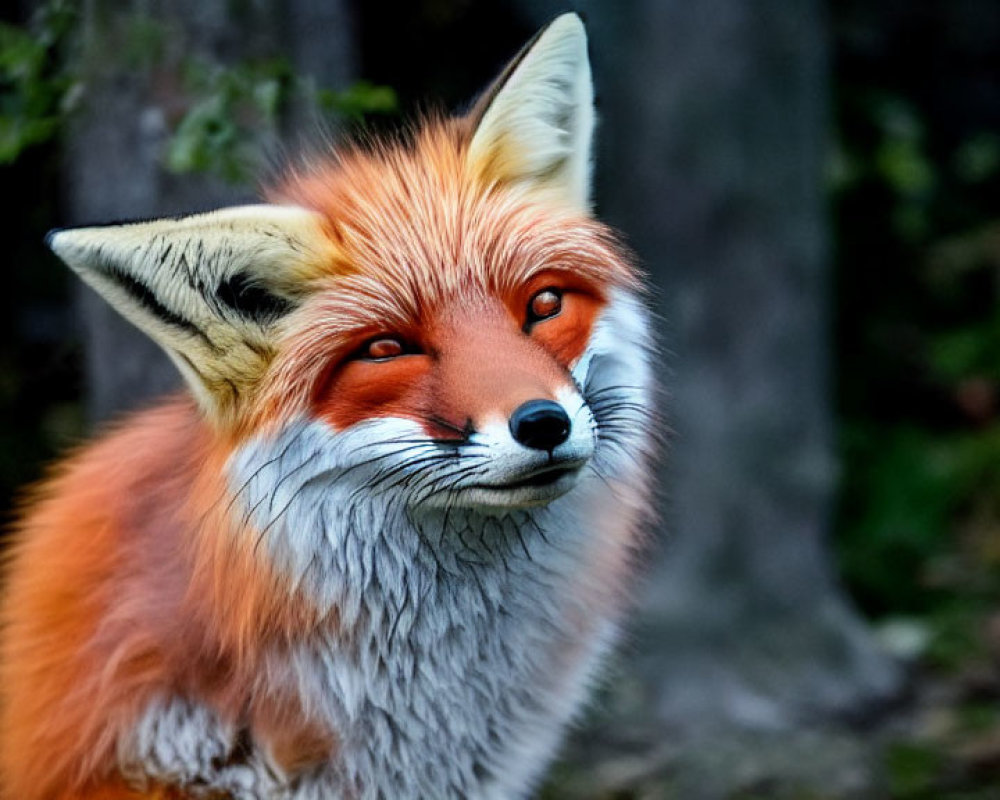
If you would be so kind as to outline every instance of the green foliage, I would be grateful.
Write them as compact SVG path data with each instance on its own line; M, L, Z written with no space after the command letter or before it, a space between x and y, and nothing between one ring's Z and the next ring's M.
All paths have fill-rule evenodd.
M118 20L114 64L130 73L147 73L170 68L183 74L184 110L177 118L163 157L165 167L174 172L208 172L232 182L245 182L259 165L263 143L276 136L283 114L293 102L317 109L325 120L362 121L367 115L393 113L398 105L393 89L360 81L340 91L317 86L311 78L296 75L286 58L256 59L223 66L185 55L176 63L171 63L168 44L173 33L162 23L148 16L134 15ZM67 114L85 92L85 83L110 67L105 48L95 60L101 69L86 69L68 54L75 51L73 36L80 26L74 6L69 0L51 0L40 6L26 29L0 23L0 164L14 162L29 146L50 140L60 133Z
M1000 561L998 555L969 541L961 542L955 540L956 524L980 498L1000 497L1000 424L982 430L942 433L903 423L885 430L868 426L846 427L841 450L851 467L844 489L848 500L842 512L844 526L838 543L841 563L861 600L870 608L883 612L930 612L949 594L959 591L968 593L981 586L986 599L1000 582ZM977 522L990 526L992 518ZM964 544L967 552L955 553ZM969 571L977 573L973 582Z
M315 96L318 107L329 115L341 115L359 121L369 114L388 114L398 110L398 102L395 91L391 87L376 85L366 81L359 81L342 91L320 89L315 91Z
M124 66L129 72L146 72L155 68L167 59L168 41L173 33L164 24L150 17L139 14L131 14L120 21L123 30L120 36L115 38L121 49L117 60L119 65ZM103 61L107 58L97 54Z
M192 60L187 65L185 82L193 100L177 126L167 148L165 164L173 173L202 172L215 174L233 183L245 181L257 168L261 150L262 133L276 131L283 110L296 101L317 109L330 121L345 117L358 122L370 114L394 112L397 106L396 95L391 88L360 81L342 91L316 87L311 79L296 76L288 62L282 58L223 67Z
M966 704L957 709L958 726L963 732L974 734L988 734L998 729L1000 722L1000 709L993 703L980 701Z
M976 134L964 142L955 152L953 166L955 173L963 182L971 184L981 183L995 177L1000 171L1000 136L992 132Z
M896 800L930 800L940 796L937 790L938 780L943 764L943 757L937 748L911 743L899 743L889 747L886 758L890 785L890 796Z
M947 674L956 674L971 661L982 658L984 654L984 645L979 634L983 602L974 595L969 597L959 596L950 598L930 610L928 616L931 638L924 660L936 669Z
M213 172L234 183L246 179L249 166L254 162L259 131L273 129L277 122L280 108L292 78L287 64L279 59L260 63L225 68L196 61L187 63L186 83L193 99L170 139L165 156L165 165L173 172Z
M974 701L962 703L954 707L936 706L931 714L916 722L920 731L907 731L907 736L888 743L883 752L890 800L994 800L999 788L995 767L998 712L994 702Z
M66 0L55 0L39 7L26 29L0 23L0 164L12 163L26 148L49 139L55 135L69 106L73 81L62 67L62 53L67 37L77 21L73 5Z
M1000 136L978 132L945 145L933 138L933 128L915 101L865 85L857 90L841 89L841 138L831 171L831 185L838 210L839 356L842 458L845 465L837 545L845 577L863 606L872 614L926 614L934 632L930 649L934 662L954 666L976 649L975 621L1000 599L1000 308L1000 221L994 216L1000 181Z
M925 610L922 571L933 557L939 555L944 545L941 534L948 524L953 509L954 455L918 429L904 428L886 435L865 425L846 429L842 446L845 459L856 467L846 476L848 496L855 492L865 497L862 507L845 509L845 527L838 541L842 565L860 597L879 610L907 611Z

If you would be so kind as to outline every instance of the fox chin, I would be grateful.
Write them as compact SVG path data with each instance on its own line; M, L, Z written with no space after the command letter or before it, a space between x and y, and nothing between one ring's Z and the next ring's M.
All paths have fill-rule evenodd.
M47 243L68 266L172 357L188 390L122 422L62 461L30 495L8 552L0 638L0 782L5 797L21 800L135 800L139 798L518 798L536 788L627 609L641 529L649 513L650 458L656 442L649 326L637 271L613 232L592 215L590 202L593 93L584 26L568 13L540 31L464 116L428 118L409 139L341 146L286 172L259 203L177 218L53 231Z

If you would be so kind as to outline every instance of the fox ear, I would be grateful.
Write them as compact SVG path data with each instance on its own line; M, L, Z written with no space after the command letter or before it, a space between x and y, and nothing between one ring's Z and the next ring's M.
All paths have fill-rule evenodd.
M179 218L52 231L46 239L52 250L131 322L158 342L175 362L208 414L224 419L230 417L242 398L264 371L273 353L276 326L299 302L309 280L328 259L331 246L318 215L296 206L243 206Z
M590 209L591 147L594 124L593 91L584 25L575 13L567 13L558 17L536 35L510 63L470 113L475 127L469 150L471 163L487 177L508 181L523 181L555 190L570 203L584 210Z

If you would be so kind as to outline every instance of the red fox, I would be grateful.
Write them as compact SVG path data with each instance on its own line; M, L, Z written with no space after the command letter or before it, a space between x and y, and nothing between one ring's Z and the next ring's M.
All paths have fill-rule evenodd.
M62 462L31 495L6 561L0 648L0 781L7 800L119 800L143 798L509 798L526 796L536 785L610 643L627 602L637 541L646 515L653 425L650 336L637 273L615 235L592 216L589 199L593 98L584 27L569 13L542 30L465 116L429 119L409 139L344 147L292 169L259 204L178 218L54 231L48 244L78 275L168 352L191 391L133 416Z

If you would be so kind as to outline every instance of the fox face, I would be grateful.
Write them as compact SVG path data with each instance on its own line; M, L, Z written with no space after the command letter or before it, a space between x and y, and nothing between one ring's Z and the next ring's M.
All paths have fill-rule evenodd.
M571 14L557 18L532 41L464 117L427 119L411 138L341 148L304 161L266 191L266 203L171 219L55 231L48 243L80 276L171 355L197 402L197 417L181 409L131 422L78 472L91 477L113 460L125 463L107 487L108 506L138 493L126 521L88 512L97 532L114 543L88 550L88 574L108 583L76 590L79 597L115 597L115 603L86 622L114 654L76 723L60 720L62 759L74 775L119 773L131 783L248 797L517 797L530 790L582 696L597 658L609 646L628 591L639 525L648 511L649 454L654 443L649 329L637 275L623 246L589 209L593 97L583 24ZM91 480L70 470L48 506L24 523L24 553L34 537L60 552L63 521L81 515L59 495L92 496ZM0 654L10 684L29 669L17 619ZM68 683L84 672L81 651L57 656L42 651L44 670L65 662ZM14 591L29 597L42 584L15 558ZM114 706L115 729L96 728L91 707ZM106 744L104 757L73 754L94 736ZM36 750L55 747L35 728L20 737ZM45 773L36 769L11 784L29 787ZM12 757L0 751L0 766L13 777ZM28 601L8 604L8 620ZM24 727L45 716L31 710Z
M337 432L362 425L375 443L401 436L398 457L383 456L381 484L407 488L408 504L503 509L542 505L571 489L596 450L595 419L582 393L585 354L614 293L632 285L634 279L607 233L573 208L552 210L520 187L469 183L467 155L452 146L452 164L442 165L445 157L419 153L397 190L371 197L330 198L321 192L331 181L311 175L306 186L293 184L284 191L326 201L327 218L339 218L335 208L363 209L364 225L355 223L341 239L341 253L348 266L334 289L316 294L303 309L286 349L276 360L270 398L273 416L287 418L302 409ZM322 353L297 405L287 387L302 379L301 365L312 353ZM406 196L434 181L433 203L417 208Z
M599 429L583 392L581 364L600 318L617 292L635 290L636 277L610 232L590 217L588 193L592 104L585 40L574 17L566 17L546 31L547 46L528 48L466 118L430 120L412 142L343 150L304 166L268 192L275 205L239 208L174 220L56 232L49 240L54 250L136 324L166 346L213 424L242 438L307 415L340 432L361 426L379 443L378 429L412 428L397 463L385 455L383 467L410 488L409 503L500 509L543 505L572 488L595 452Z
M594 421L572 370L580 364L600 316L617 286L628 286L632 278L608 236L584 216L571 210L551 211L518 187L469 183L467 155L452 145L451 161L423 154L405 165L400 187L383 188L379 196L330 197L321 193L331 182L313 175L283 190L297 197L318 197L329 218L339 218L337 207L363 213L364 224L352 222L339 247L348 266L334 289L316 294L303 309L285 352L275 360L271 399L276 416L288 418L289 385L302 378L299 366L312 352L324 354L297 407L339 432L363 425L375 441L391 441L391 436L377 437L377 430L410 428L399 448L400 464L385 456L383 468L393 474L385 483L409 488L409 503L502 509L544 504L570 489L596 448ZM407 194L434 181L433 201L422 208L407 200ZM445 148L444 142L430 141L418 146ZM418 231L434 232L433 240Z
M383 334L360 345L359 353L334 366L330 379L318 392L315 414L338 431L363 424L374 440L393 441L391 432L410 427L396 464L400 486L410 485L410 505L452 505L465 508L502 509L542 505L569 490L595 451L594 420L569 371L572 362L524 335L524 327L556 327L560 307L586 306L591 302L548 283L527 297L517 297L524 306L517 317L509 305L485 296L458 300L459 309L444 308L441 321L407 337ZM587 339L576 329L590 325L567 318L560 326L575 346ZM532 307L540 308L545 316L531 322Z

